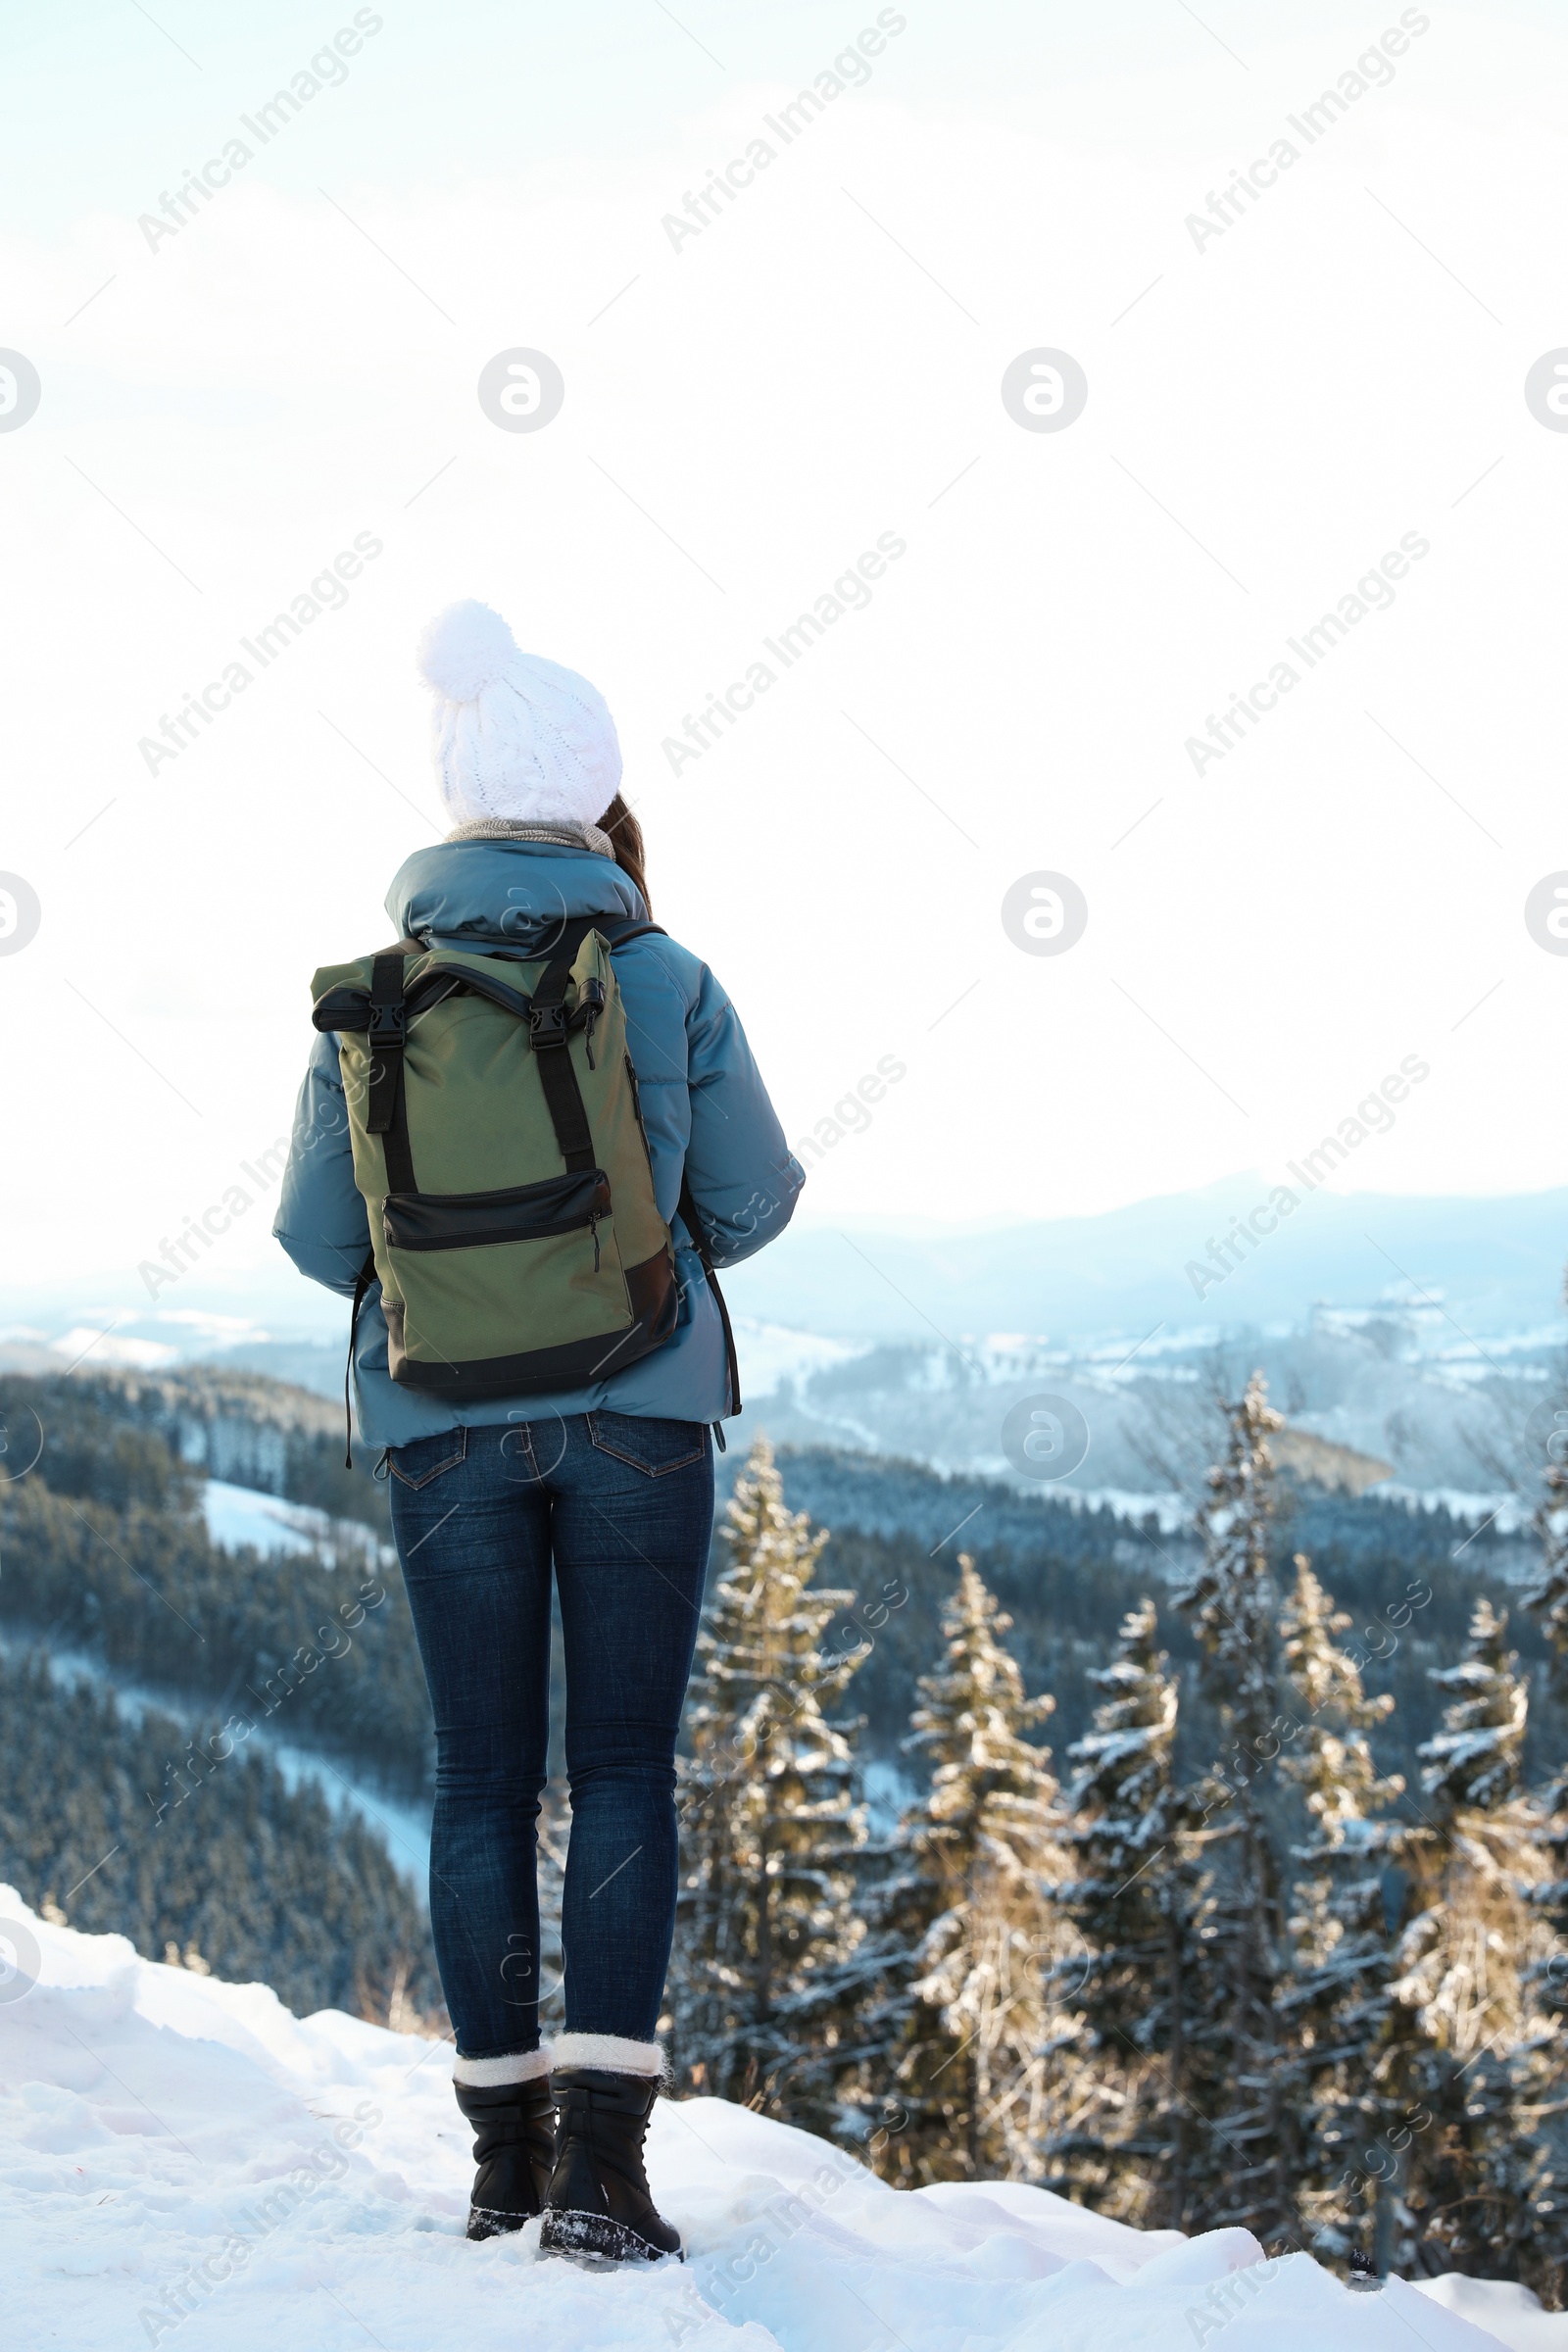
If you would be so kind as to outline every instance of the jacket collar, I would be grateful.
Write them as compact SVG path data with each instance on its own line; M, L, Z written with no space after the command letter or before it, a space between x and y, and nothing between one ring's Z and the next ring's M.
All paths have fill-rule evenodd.
M557 841L492 835L437 842L412 854L395 876L384 905L398 937L434 937L440 944L461 947L499 937L515 944L549 943L568 916L601 914L646 920L646 908L636 886L612 858L597 854L580 840Z
M508 840L543 842L568 848L585 849L599 856L613 858L613 846L609 835L596 825L563 820L558 822L536 822L499 818L484 818L460 824L444 837L449 844L474 840Z

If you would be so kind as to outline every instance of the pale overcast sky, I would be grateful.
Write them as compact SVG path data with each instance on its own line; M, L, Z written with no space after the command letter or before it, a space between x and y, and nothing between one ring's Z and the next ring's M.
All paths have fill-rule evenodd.
M0 963L6 1040L8 1276L18 1298L88 1274L113 1287L286 1128L306 1050L311 971L378 943L391 872L440 829L411 648L432 610L472 593L503 610L524 645L591 674L616 713L661 919L711 961L741 1008L792 1137L890 1054L908 1076L813 1176L803 1215L1021 1218L1092 1211L1297 1157L1411 1057L1430 1067L1353 1171L1376 1191L1530 1191L1562 1180L1559 1060L1568 962L1530 937L1528 894L1568 862L1562 734L1568 434L1526 404L1526 374L1568 340L1560 197L1566 41L1552 11L1298 5L923 6L271 7L106 4L0 9L0 601L8 651L0 867L37 894L38 933ZM488 361L521 347L557 364L564 403L541 432L499 430L475 389ZM1078 885L1088 927L1063 956L1023 954L1003 927L1006 892L1042 870ZM1088 398L1064 430L1027 430L1003 402L1004 372L1042 349L1076 362ZM243 645L358 545L352 584L266 667ZM669 741L759 662L775 679L717 743L672 763ZM250 680L175 757L139 749L236 662ZM765 645L821 599L850 606L787 667ZM226 1245L236 1282L271 1261L260 1213ZM866 599L833 584L896 541Z

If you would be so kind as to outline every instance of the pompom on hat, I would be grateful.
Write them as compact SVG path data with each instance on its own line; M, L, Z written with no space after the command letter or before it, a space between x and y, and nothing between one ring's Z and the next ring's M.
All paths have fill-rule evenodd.
M600 693L585 679L561 665L519 650L506 621L486 605L470 599L448 607L427 625L418 644L418 666L433 695L432 749L443 804L456 826L495 819L593 827L620 788L621 756L612 718Z

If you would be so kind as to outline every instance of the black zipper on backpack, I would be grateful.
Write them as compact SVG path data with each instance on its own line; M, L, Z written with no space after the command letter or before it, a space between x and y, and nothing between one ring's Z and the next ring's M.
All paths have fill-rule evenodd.
M642 1139L651 1178L654 1174L651 1147L641 1105L639 1086L635 1069L628 1051L624 1055L624 1064L629 1084L638 1128Z

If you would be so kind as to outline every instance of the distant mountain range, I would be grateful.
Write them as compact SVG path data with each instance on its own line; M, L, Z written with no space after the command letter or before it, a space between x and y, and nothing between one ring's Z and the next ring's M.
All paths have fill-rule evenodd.
M1189 1498L1215 1439L1213 1396L1262 1366L1302 1448L1330 1446L1312 1474L1348 1492L1391 1481L1483 1517L1504 1495L1509 1520L1532 1507L1540 1477L1538 1408L1568 1391L1561 1265L1568 1250L1568 1188L1524 1197L1440 1199L1298 1191L1295 1211L1279 1217L1264 1179L1251 1176L1085 1218L963 1229L803 1222L723 1280L738 1328L748 1429L762 1427L778 1442L896 1456L1038 1489L1044 1474L1022 1468L1004 1425L1043 1397L1067 1401L1088 1445L1055 1490L1087 1495ZM31 1298L0 1339L0 1368L44 1375L80 1361L84 1376L119 1365L154 1372L200 1359L340 1396L348 1309L276 1270L219 1294L182 1297L177 1314L99 1287L50 1303Z
M1268 1207L1273 1186L1259 1175L1240 1175L1194 1192L1146 1200L1097 1216L942 1232L849 1222L841 1229L804 1222L726 1280L734 1305L757 1320L852 1338L956 1338L1010 1333L1074 1344L1123 1332L1135 1338L1158 1323L1173 1331L1300 1322L1318 1303L1351 1304L1437 1293L1459 1328L1477 1335L1541 1328L1559 1317L1568 1242L1568 1190L1480 1199L1333 1193L1293 1184L1298 1205L1283 1216ZM1230 1268L1209 1251L1230 1237ZM1236 1239L1236 1223L1256 1216L1249 1240Z
M776 1243L723 1278L734 1310L758 1323L856 1342L1017 1335L1073 1346L1160 1326L1172 1334L1299 1323L1320 1303L1348 1306L1438 1295L1456 1326L1472 1335L1538 1330L1559 1319L1568 1238L1568 1189L1486 1198L1343 1194L1292 1185L1298 1204L1283 1217L1270 1207L1271 1182L1254 1172L1086 1217L960 1226L868 1219L814 1222L808 1192L802 1216ZM0 1295L0 1354L8 1360L31 1348L60 1350L74 1332L114 1324L114 1337L93 1360L174 1360L258 1341L317 1344L346 1325L346 1308L292 1274L279 1252L274 1263L225 1279L220 1266L189 1281L172 1309L150 1305L131 1269L38 1287L13 1262Z

